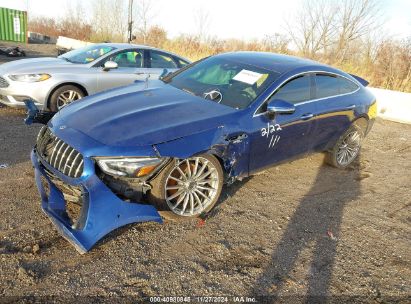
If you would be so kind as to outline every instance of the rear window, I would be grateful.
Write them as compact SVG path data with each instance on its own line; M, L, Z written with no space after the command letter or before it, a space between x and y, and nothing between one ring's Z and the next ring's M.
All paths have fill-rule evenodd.
M358 85L347 79L338 76L322 74L318 74L315 76L316 86L316 98L324 98L344 94L350 93L358 89Z
M164 68L177 69L178 67L176 63L174 61L172 57L166 54L154 51L150 51L150 58L151 68Z

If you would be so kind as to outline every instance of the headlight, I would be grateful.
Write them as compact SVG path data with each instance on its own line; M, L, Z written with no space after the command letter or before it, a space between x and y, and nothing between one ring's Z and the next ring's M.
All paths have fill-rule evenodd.
M11 75L7 76L12 80L14 81L27 82L38 82L46 80L50 78L52 76L48 74L17 74L15 75Z
M151 173L161 164L167 159L163 158L153 158L149 157L145 158L139 158L98 158L97 163L101 170L107 174L115 176L132 177L136 178L145 176Z

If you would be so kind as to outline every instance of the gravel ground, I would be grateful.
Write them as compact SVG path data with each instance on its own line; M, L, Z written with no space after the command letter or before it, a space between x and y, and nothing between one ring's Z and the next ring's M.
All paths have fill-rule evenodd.
M323 164L323 155L319 154L275 167L260 174L224 188L220 202L205 222L197 221L133 224L111 233L89 253L81 255L58 234L48 219L41 211L29 155L39 127L23 125L24 112L0 107L0 303L47 301L68 302L136 302L151 296L191 296L191 301L212 302L219 299L196 299L192 296L230 296L227 301L234 302L233 296L255 297L256 301L303 302L307 300L320 301L327 295L330 302L407 303L411 302L411 258L410 253L411 215L411 126L379 120L365 141L361 157L357 163L344 172ZM37 55L51 50L51 46L42 46Z
M0 108L0 164L8 164L7 168L0 169L0 257L0 296L11 301L21 297L57 296L62 300L77 296L100 296L113 301L120 298L129 300L158 295L169 296L259 296L263 295L278 296L281 301L293 302L308 294L312 296L332 295L336 303L345 300L361 302L406 302L410 300L411 259L410 254L411 188L411 126L378 120L365 142L360 161L344 172L325 165L321 154L278 166L224 189L221 201L204 223L198 221L134 224L111 233L89 253L81 255L59 235L41 210L29 159L29 152L39 128L22 124L23 111Z
M55 45L49 44L30 44L10 42L0 41L0 48L5 48L18 46L19 47L26 52L26 57L20 57L23 58L31 58L48 56L55 57L57 56L57 50ZM12 57L8 57L0 54L0 64L11 61L16 60L16 58Z

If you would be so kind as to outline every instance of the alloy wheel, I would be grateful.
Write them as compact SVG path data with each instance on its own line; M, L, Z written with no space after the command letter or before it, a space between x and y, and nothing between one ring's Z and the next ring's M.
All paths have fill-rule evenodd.
M58 96L57 101L57 107L59 110L65 106L73 102L82 98L81 94L79 92L72 90L68 90L63 92Z
M214 200L218 192L219 177L218 172L214 164L205 158L201 157L195 157L182 160L177 162L166 179L165 188L165 200L170 209L175 213L182 216L192 216L200 214L206 210Z
M337 161L339 165L344 166L345 166L351 163L356 157L360 149L361 145L361 139L362 139L361 135L358 131L354 131L349 133L348 133L342 141L338 149L337 154Z

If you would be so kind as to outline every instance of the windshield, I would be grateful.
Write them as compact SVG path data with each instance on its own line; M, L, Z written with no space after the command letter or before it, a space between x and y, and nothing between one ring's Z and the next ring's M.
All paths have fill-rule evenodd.
M58 57L66 60L73 63L82 64L86 64L92 62L106 54L114 49L115 48L107 45L91 45L86 47L70 51Z
M200 61L191 66L182 72L178 72L170 77L163 79L168 83L173 86L194 95L207 99L238 109L244 108L251 104L279 75L279 73L243 63L233 61L229 59L217 57L210 57L210 58Z

